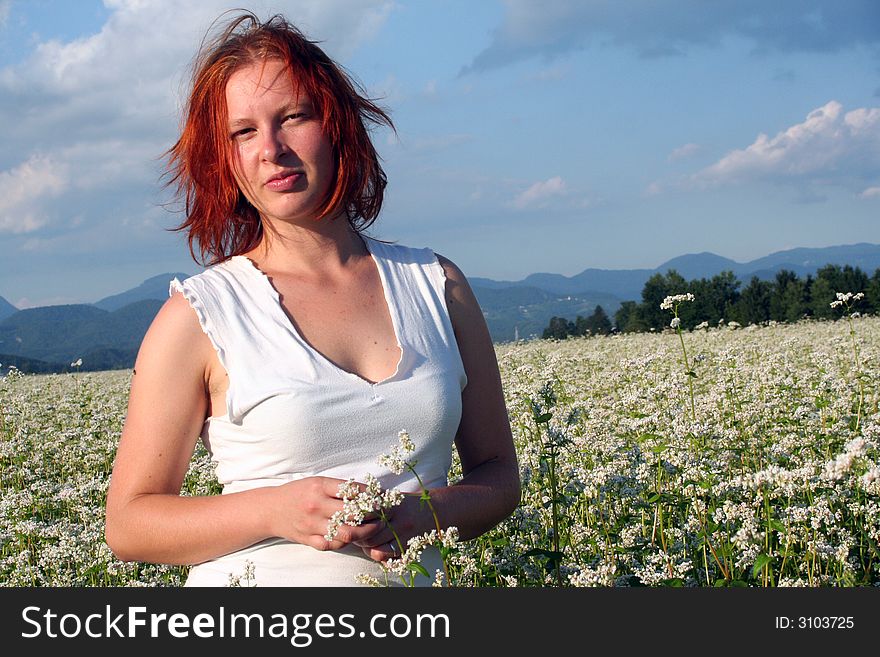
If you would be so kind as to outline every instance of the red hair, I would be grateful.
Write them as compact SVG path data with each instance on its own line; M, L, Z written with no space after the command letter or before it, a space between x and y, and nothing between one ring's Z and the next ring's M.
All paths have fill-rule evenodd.
M388 115L364 95L363 89L337 64L282 16L276 15L263 23L251 12L232 18L220 35L201 47L195 61L191 90L185 109L181 136L168 153L168 184L176 186L177 198L183 201L186 219L176 230L187 231L190 252L197 263L196 249L200 254L202 264L215 264L253 249L262 238L263 228L258 211L245 197L236 182L231 164L232 144L228 134L225 89L230 76L241 67L267 59L279 59L288 65L290 74L300 90L309 96L321 118L323 131L332 143L336 166L335 180L317 213L316 219L332 218L343 211L353 229L359 232L371 225L380 212L387 179L368 133L367 125L393 125Z

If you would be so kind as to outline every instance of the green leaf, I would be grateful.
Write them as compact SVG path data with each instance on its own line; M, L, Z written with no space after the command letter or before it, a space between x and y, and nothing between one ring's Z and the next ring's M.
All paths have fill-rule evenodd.
M728 586L727 585L727 580L726 580L722 578L722 579L715 580L714 587L719 588Z
M660 500L661 496L659 493L654 493L654 494L650 496L647 500L647 502L651 504L656 502Z
M411 563L406 567L411 571L420 574L426 577L430 577L428 571L419 563Z
M564 555L560 552L539 548L534 548L524 553L523 557L542 556L552 563L559 561L561 561Z
M752 576L756 578L763 568L769 564L773 561L772 557L762 553L756 558L752 571Z
M783 532L786 530L785 526L776 518L770 520L769 524L770 528L776 531Z
M539 424L545 423L549 421L552 417L552 413L548 413L550 412L535 417L535 422Z

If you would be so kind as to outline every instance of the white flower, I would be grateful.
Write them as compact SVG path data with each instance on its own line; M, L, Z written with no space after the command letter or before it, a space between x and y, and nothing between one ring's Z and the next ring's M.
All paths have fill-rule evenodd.
M362 574L357 575L355 579L357 583L367 586L378 587L382 586L381 582L374 576L367 574Z
M372 474L366 474L363 492L353 479L349 479L338 486L337 496L343 500L343 509L334 513L328 521L327 532L324 537L328 542L333 540L342 524L357 526L363 522L367 514L399 505L402 501L404 496L398 489L383 490L378 481Z
M833 309L842 305L849 307L851 301L855 302L864 298L864 293L860 292L855 294L848 292L846 293L836 292L836 300L831 302L830 305Z
M412 464L408 463L404 455L415 451L415 446L406 430L401 430L398 434L398 445L393 446L389 453L380 455L377 460L378 464L386 467L394 473L399 475Z
M78 359L70 364L71 367L81 367L83 363L82 358L78 358Z
M667 296L660 305L661 310L671 310L675 306L682 302L688 302L693 301L695 297L692 293L685 293L687 294L682 294Z
M676 329L680 326L681 322L680 318L678 317L673 317L670 323L670 327L674 329Z

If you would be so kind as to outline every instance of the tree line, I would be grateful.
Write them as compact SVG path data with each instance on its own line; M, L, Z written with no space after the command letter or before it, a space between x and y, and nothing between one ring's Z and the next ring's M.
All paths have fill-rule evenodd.
M705 321L714 326L721 322L736 322L744 326L771 321L792 322L806 318L837 319L845 313L845 307L830 307L837 293L864 293L864 297L853 309L863 314L880 312L880 267L870 277L858 267L827 265L802 278L790 270L780 270L772 280L762 280L754 275L744 288L732 271L725 271L710 278L687 280L674 270L652 275L643 286L641 302L624 301L614 316L614 327L608 322L607 330L594 330L589 318L579 317L573 322L557 317L552 317L543 337L560 339L570 335L660 330L670 325L670 313L660 308L661 301L668 296L689 292L695 295L694 302L681 305L679 312L682 329L692 329Z

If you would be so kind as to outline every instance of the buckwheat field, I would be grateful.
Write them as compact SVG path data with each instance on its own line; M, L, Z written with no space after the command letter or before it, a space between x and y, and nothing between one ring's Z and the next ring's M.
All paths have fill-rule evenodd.
M465 586L875 586L880 582L880 410L880 318L849 316L837 321L741 327L723 324L684 332L675 320L682 297L669 300L674 322L665 332L511 343L496 346L524 485L520 506L509 519L476 541L458 543L449 535L442 546L447 572L430 575L442 585ZM126 409L131 371L26 376L14 371L0 381L0 581L4 586L179 586L187 568L116 561L103 541L104 499ZM199 446L187 474L184 495L218 494L209 455ZM389 427L389 447L396 441L400 427ZM450 481L460 476L454 461Z

